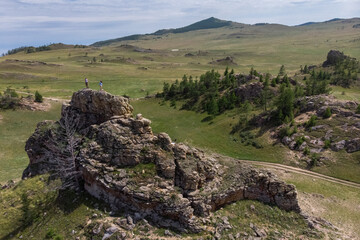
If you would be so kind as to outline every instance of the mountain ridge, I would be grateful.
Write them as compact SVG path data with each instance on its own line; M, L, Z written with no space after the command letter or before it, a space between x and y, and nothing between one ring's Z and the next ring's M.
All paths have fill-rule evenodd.
M147 34L136 34L118 38L101 41L96 42L90 45L96 47L110 45L111 43L129 40L136 40L143 36L154 35L158 35L156 36L172 33L183 33L191 31L199 30L204 29L209 29L218 28L231 25L235 22L218 19L214 17L210 17L210 18L199 21L181 28L161 29L153 33Z
M213 17L208 18L183 27L179 28L161 29L152 33L144 34L135 34L117 38L100 41L98 41L90 45L91 46L98 47L107 46L113 43L124 41L141 39L141 37L154 35L155 36L159 36L167 34L171 34L184 33L192 31L208 29L212 29L225 27L236 26L240 25L241 26L247 26L245 25L251 26L278 25L290 27L302 27L317 24L328 23L347 20L357 19L357 17L351 18L350 19L336 18L321 22L307 22L302 24L291 26L286 25L282 24L272 23L260 23L250 24L240 23L232 21L223 20Z

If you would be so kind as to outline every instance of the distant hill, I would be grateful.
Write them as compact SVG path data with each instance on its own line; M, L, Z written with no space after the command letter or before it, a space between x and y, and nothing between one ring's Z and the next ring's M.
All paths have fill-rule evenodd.
M325 23L333 22L343 20L345 19L339 18L335 18L322 22L308 22L298 25L295 26L304 26L316 24Z
M204 29L220 28L222 27L229 26L233 23L231 21L227 21L218 19L213 17L206 19L187 26L185 27L173 29L163 29L155 32L154 35L161 35L171 33L183 33L191 31L199 30Z
M197 30L219 28L232 25L235 22L222 20L212 17L209 18L181 28L169 29L165 29L159 30L151 34L137 34L119 38L102 41L96 42L90 46L95 46L97 47L109 45L113 43L122 41L131 40L136 40L142 37L142 36L153 35L162 35L172 33L183 33Z

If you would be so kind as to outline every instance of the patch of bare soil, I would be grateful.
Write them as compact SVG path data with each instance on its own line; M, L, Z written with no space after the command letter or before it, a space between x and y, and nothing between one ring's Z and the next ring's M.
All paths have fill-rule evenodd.
M325 239L334 239L335 236L337 240L338 239L346 239L348 240L353 239L356 234L353 230L353 226L349 226L344 222L341 223L337 222L332 223L321 217L322 216L327 215L328 208L324 207L330 202L334 202L338 204L346 204L335 196L331 197L326 197L321 194L313 193L302 192L298 192L298 199L301 210L303 215L307 216L308 220L312 223L315 228L319 230L325 234ZM285 170L278 170L272 169L270 170L280 178L285 180L291 178L291 173ZM314 178L313 181L317 181Z
M295 123L300 124L304 124L302 123L308 122L311 117L311 116L316 114L316 111L312 111L310 112L306 112L301 114L295 118L294 119Z
M33 111L47 111L51 108L51 104L50 104L49 100L45 100L42 102L41 103L37 102L34 101L33 98L29 97L25 97L27 98L23 98L20 100L20 104L21 108Z

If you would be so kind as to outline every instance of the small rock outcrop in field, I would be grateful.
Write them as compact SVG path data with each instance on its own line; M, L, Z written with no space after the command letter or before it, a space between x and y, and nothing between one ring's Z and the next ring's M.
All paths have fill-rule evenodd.
M210 62L208 63L210 64L222 65L233 66L238 64L234 61L233 57L228 56L228 57L222 59L218 59Z
M343 59L350 58L344 54L344 53L337 50L331 50L328 52L327 59L323 64L323 67L333 66L339 62L345 60Z
M58 122L50 121L39 123L35 132L27 141L26 150L30 159L30 164L24 172L23 178L47 172L57 172L57 166L53 164L53 150L61 142L62 149L68 149L69 144L74 148L66 152L73 153L76 167L84 183L84 188L92 195L107 202L115 209L125 209L134 213L138 216L149 219L158 226L174 228L183 231L197 232L202 230L201 218L209 216L211 211L215 211L225 205L243 199L252 199L275 205L284 210L300 211L295 187L279 180L269 172L253 168L249 165L240 163L233 159L217 156L209 155L202 151L182 144L174 144L166 133L154 134L150 126L151 121L141 116L132 117L132 109L126 98L118 97L106 93L85 89L74 93L70 104L63 106L62 117ZM69 135L69 131L62 135L60 129L66 126L72 130L76 144L71 145L71 141L60 140L62 136Z

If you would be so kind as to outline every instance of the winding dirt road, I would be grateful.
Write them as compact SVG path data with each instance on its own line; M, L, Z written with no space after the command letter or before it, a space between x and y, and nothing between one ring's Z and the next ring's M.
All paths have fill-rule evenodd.
M283 170L300 174L324 180L331 182L336 183L347 186L354 187L358 189L360 189L360 184L358 183L348 181L336 178L318 173L303 169L281 164L275 163L263 162L257 161L243 160L239 160L237 161L248 163L254 165L262 166L268 168L274 168L276 169Z

